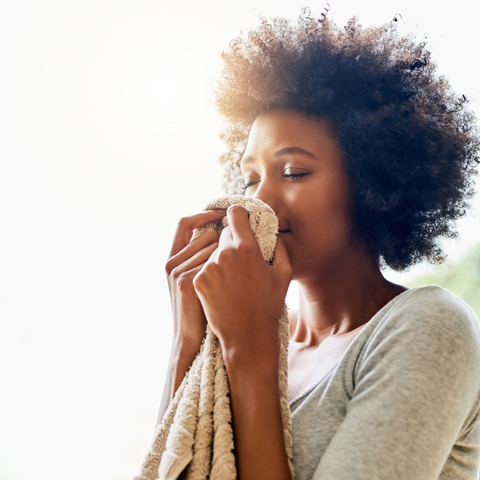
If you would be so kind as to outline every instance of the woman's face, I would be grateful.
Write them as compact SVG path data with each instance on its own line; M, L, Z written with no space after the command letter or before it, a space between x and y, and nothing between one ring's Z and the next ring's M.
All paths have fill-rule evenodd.
M300 279L329 273L330 269L348 259L353 250L352 241L352 228L349 210L349 187L340 147L330 131L325 120L306 116L293 110L280 108L264 113L257 117L251 128L246 149L241 161L241 168L246 187L246 196L258 198L272 207L279 218L279 234L285 244L293 269L294 279Z

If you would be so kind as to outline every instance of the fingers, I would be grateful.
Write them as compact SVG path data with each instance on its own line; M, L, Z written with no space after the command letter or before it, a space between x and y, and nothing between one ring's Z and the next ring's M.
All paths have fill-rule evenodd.
M173 281L173 284L178 291L183 294L187 294L194 291L193 282L194 277L198 274L203 267L204 263L202 263L188 270L184 270L184 266L183 265L172 272L171 280ZM171 291L172 291L172 285L168 284Z
M167 267L167 271L169 280L169 287L170 289L174 288L183 293L193 292L193 279L198 272L202 269L204 265L218 246L217 241L207 246L193 255L185 261L172 268L171 265Z
M214 242L199 251L187 260L182 263L182 270L186 271L195 269L198 267L202 267L205 262L209 259L212 254L218 247L218 242Z
M177 254L187 246L191 239L193 230L196 228L200 228L209 223L218 221L225 216L225 210L210 210L191 216L182 218L179 223L176 231L169 256L170 258Z
M227 215L232 237L235 240L255 240L253 233L251 230L248 211L240 205L231 205L227 210Z
M219 249L220 251L229 247L230 246L234 246L234 248L243 247L249 249L253 248L256 253L260 253L259 246L251 229L249 219L249 214L247 210L240 205L234 204L229 207L226 212L229 226L224 228L220 236L219 245Z
M224 227L220 235L219 242L219 246L220 250L221 250L228 247L228 246L232 244L233 237L232 236L232 230L230 226Z
M218 245L219 235L217 231L212 228L206 230L203 234L189 243L178 253L169 258L166 264L166 271L168 275L176 268L184 263L190 266L190 268L200 262L205 262Z

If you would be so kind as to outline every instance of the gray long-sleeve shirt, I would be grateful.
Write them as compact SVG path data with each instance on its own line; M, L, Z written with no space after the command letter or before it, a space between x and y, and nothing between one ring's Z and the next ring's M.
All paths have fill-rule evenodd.
M444 289L432 286L408 290L393 299L375 315L353 341L336 367L312 389L291 403L293 436L293 461L297 480L478 480L480 454L480 331L475 316L466 304Z

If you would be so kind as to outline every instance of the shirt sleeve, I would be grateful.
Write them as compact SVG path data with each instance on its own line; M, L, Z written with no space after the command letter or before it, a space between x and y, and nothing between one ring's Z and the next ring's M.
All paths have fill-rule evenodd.
M355 368L353 388L344 419L321 459L312 480L413 480L438 480L453 446L471 420L478 407L480 376L480 347L478 326L474 315L463 302L442 289L432 290L427 301L423 300L416 305L400 302L391 313L392 318L368 340Z

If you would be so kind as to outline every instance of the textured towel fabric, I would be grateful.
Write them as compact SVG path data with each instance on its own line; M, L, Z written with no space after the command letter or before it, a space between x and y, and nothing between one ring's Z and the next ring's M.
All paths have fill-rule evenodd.
M219 342L208 325L207 332L199 352L168 408L155 434L153 444L143 464L141 473L136 480L175 480L179 478L187 480L233 480L237 478L234 450L234 441L227 375ZM206 209L225 209L234 204L240 204L249 211L250 226L258 242L264 259L268 262L272 261L278 230L278 221L274 212L269 206L259 200L237 195L222 197L209 204ZM279 387L285 443L290 470L293 479L291 422L287 394L288 350L289 330L287 309L285 305L279 320L279 336L281 346L279 376ZM208 228L215 227L219 232L228 224L225 216L221 223L208 225L194 232L195 238Z

